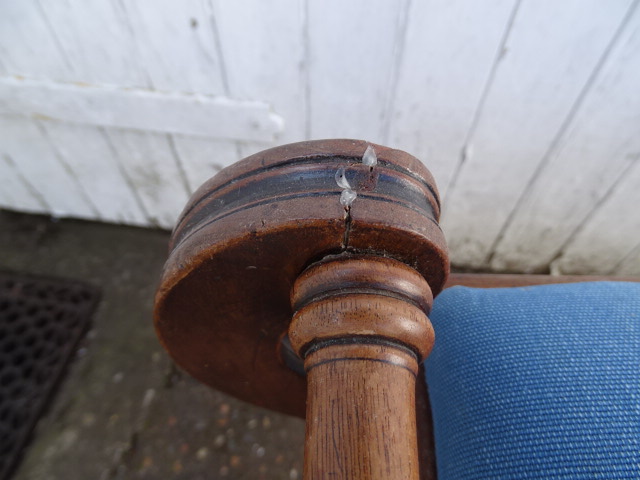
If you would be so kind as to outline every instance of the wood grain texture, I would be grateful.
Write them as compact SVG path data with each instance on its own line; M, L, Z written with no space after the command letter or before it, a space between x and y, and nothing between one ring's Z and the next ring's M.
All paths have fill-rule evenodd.
M423 309L400 298L386 297L380 298L375 295L356 291L344 293L317 301L310 305L298 309L289 330L289 336L294 347L307 344L321 338L329 338L337 336L358 336L377 335L387 338L392 338L402 343L411 345L415 343L414 347L421 357L425 357L429 354L430 344L434 334L429 322L424 318ZM316 308L322 310L322 316L315 315ZM389 318L393 318L394 322L389 322Z
M175 146L175 151L182 166L189 189L190 193L194 193L203 182L203 179L209 178L222 169L236 162L239 158L236 142L215 140L175 134L168 140Z
M171 92L229 98L228 78L226 72L225 58L221 51L218 24L210 2L192 0L178 4L174 2L162 1L142 2L124 1L113 7L121 10L125 22L135 34L132 38L132 49L144 72L147 88L163 92ZM174 162L181 171L190 193L194 192L209 176L240 159L236 140L207 136L197 137L189 134L169 133L166 139L171 148ZM216 129L219 124L211 117L203 121L212 129ZM173 189L182 187L173 181Z
M30 213L41 213L45 214L49 213L51 209L46 200L33 184L29 178L21 171L10 153L3 149L2 153L0 153L0 178L9 179L4 181L0 190L0 208L5 208L9 209L13 207L16 198L24 199L23 210Z
M86 218L100 219L100 215L92 201L88 191L71 170L60 153L56 151L46 134L41 125L30 120L18 117L0 116L0 151L6 162L9 157L19 178L3 178L3 182L26 182L38 193L38 197L47 205L53 215L66 216L75 211L80 212Z
M220 51L224 59L224 74L228 83L228 94L234 98L267 102L284 120L285 127L278 135L278 143L288 143L306 139L307 99L305 93L308 63L305 41L305 2L292 0L279 0L267 2L259 0L244 0L234 1L216 0L211 2L220 44ZM248 156L267 147L263 144L240 145L242 156Z
M640 244L640 238L637 233L640 229L640 214L630 214L626 211L630 205L640 205L640 158L636 158L619 183L606 197L563 248L561 256L554 262L556 269L563 273L582 274L591 274L603 271L606 264L609 274L617 274L619 270L624 270L626 274L640 275L640 262L627 259Z
M37 0L26 0L26 4L32 3L38 9L50 35L49 42L56 46L60 55L64 58L62 76L33 75L35 64L39 61L40 55L25 62L23 68L12 72L41 80L49 79L53 81L133 87L148 87L143 64L139 61L134 44L136 32L131 29L130 21L120 2L112 1L92 1L86 2L75 0L67 2L44 2ZM33 45L33 40L26 39L29 45L39 50L39 45Z
M175 93L168 94L149 90L89 85L81 85L27 80L14 77L0 79L0 114L42 117L73 123L166 133L175 133L212 138L270 142L282 127L282 119L270 111L269 106L262 102L240 101L222 97Z
M149 220L148 214L139 197L140 192L136 189L132 189L124 179L127 173L117 157L103 131L86 125L75 125L45 120L39 122L48 137L73 173L88 193L99 214L101 220L111 222L143 226L147 225Z
M156 299L155 324L160 338L178 364L197 379L245 400L288 413L304 416L305 380L281 362L276 353L293 316L290 298L292 284L308 265L334 253L351 259L361 254L384 256L386 261L404 264L405 277L384 275L385 280L400 279L395 285L389 285L389 294L416 304L431 302L424 287L408 292L405 285L413 278L423 286L426 279L435 294L445 282L448 265L444 240L437 226L438 205L433 180L422 164L406 153L374 145L380 162L374 169L379 175L377 182L369 183L371 169L360 161L368 143L349 140L305 142L279 147L257 154L221 171L193 195L172 235L171 250ZM352 222L347 224L345 210L339 200L342 189L336 182L336 172L344 167L359 196L351 207ZM426 319L411 321L415 306L408 306L406 320L397 331L409 334ZM358 231L356 247L344 235L350 230ZM422 329L415 329L420 342L429 340ZM403 293L393 292L397 286Z
M413 153L427 164L438 181L441 194L446 197L449 183L463 150L468 132L473 123L494 63L500 54L501 41L517 2L513 0L499 0L488 2L469 2L465 0L411 1L398 77L394 86L393 101L385 133L390 144Z
M548 150L572 116L586 89L591 87L590 76L599 66L627 13L632 2L624 1L606 5L597 0L545 1L523 2L517 13L476 124L469 133L464 162L447 195L443 227L448 236L452 255L458 265L477 267L485 266L504 225L509 219L537 169L547 160ZM515 214L539 234L533 236L528 228L526 234L530 243L540 245L538 236L546 230L542 225L531 221L539 213L526 211ZM522 251L522 239L505 239L503 243L512 252ZM576 156L572 168L578 178L582 169L580 156ZM559 198L545 190L545 197L556 206ZM509 270L508 266L495 261L494 266ZM551 214L550 219L554 223L561 218Z
M307 54L308 70L308 92L309 138L322 138L343 137L364 138L377 143L382 141L383 121L393 76L394 57L397 53L397 45L403 33L400 29L401 10L406 7L406 0L400 2L385 0L360 0L348 2L332 0L322 2L308 1L308 50Z
M131 32L127 29L126 18L121 16L114 2L75 2L49 3L27 0L3 9L2 21L11 22L0 33L0 45L5 63L0 61L5 80L10 83L21 80L45 84L69 82L146 87L145 78L133 53ZM59 215L128 223L136 225L154 225L153 219L145 212L139 216L140 204L136 190L122 170L122 165L110 145L105 146L104 130L83 125L73 125L41 120L22 132L23 147L34 143L42 146L39 136L46 133L50 156L58 156L61 160L55 168L61 172L48 170L51 184L39 190L37 180L26 180L35 184L31 195L40 196L47 205L56 205L58 195L66 195L76 206L65 209L62 213L49 207L47 211ZM21 156L21 167L27 172L38 169L38 162L45 159L29 155L27 147ZM74 189L65 188L65 182L54 182L61 175L68 175L85 192L92 191L79 199L73 195ZM85 204L94 206L90 214L78 214ZM24 111L17 111L22 118L17 122L23 125L27 118ZM49 66L46 73L41 67L55 61L56 68ZM25 201L22 197L14 197L13 204ZM130 200L126 207L122 203Z
M636 277L636 278L640 277L640 244L638 244L633 250L620 261L616 269L616 275L632 275Z
M106 131L106 136L122 168L124 174L135 187L135 192L141 206L148 215L148 220L157 226L167 229L173 228L181 210L190 193L187 177L173 151L170 137L152 132L139 132L127 130L111 129Z
M160 339L177 363L197 379L259 405L301 415L307 394L306 478L418 479L433 476L433 457L418 454L416 405L420 405L420 420L425 419L425 392L416 403L418 366L433 346L434 334L427 316L433 297L445 284L449 267L446 247L438 225L440 203L433 178L417 159L401 151L353 140L327 140L287 145L259 153L225 169L202 186L188 202L172 235L169 256L156 298L155 325ZM293 351L304 361L308 385L305 393L305 379L287 368L275 354L286 330ZM364 165L362 155L370 146L377 152L378 164ZM346 184L357 197L347 206L340 200Z
M640 108L640 89L636 88L640 81L640 9L636 7L622 29L616 42L594 81L591 93L580 106L571 125L550 156L550 160L526 194L513 219L507 227L501 240L496 247L491 265L496 268L521 271L533 271L543 268L562 254L562 250L571 237L626 176L640 152L640 137L638 133L638 112ZM614 265L606 265L606 256L600 266L605 271L609 271ZM637 216L637 212L628 211L628 214Z
M307 370L308 391L304 477L308 480L331 479L342 480L352 479L371 480L377 479L417 480L419 476L415 410L415 384L417 365L415 358L394 348L371 346L342 345L324 348L308 356L304 363Z
M395 260L372 255L330 256L311 266L298 277L292 290L292 302L295 312L288 332L292 347L304 361L308 387L306 419L307 423L305 450L305 478L419 479L421 473L416 430L416 378L419 363L430 353L435 335L426 314L430 311L432 299L429 286L417 272Z
M5 2L0 9L0 82L11 86L0 98L0 105L11 106L19 124L41 108L19 109L20 105L46 102L50 118L78 109L75 122L94 121L100 109L119 118L98 117L100 127L61 124L44 145L36 122L22 134L24 152L14 152L17 168L0 166L0 175L14 183L0 195L6 208L167 228L176 221L167 217L166 201L146 203L142 219L137 206L117 211L127 198L161 198L169 191L195 190L212 172L272 145L313 137L350 135L388 143L417 155L438 178L448 211L443 218L456 266L514 271L613 272L638 270L632 238L638 236L631 176L637 148L637 60L631 47L620 46L637 32L637 0L598 1L452 0L349 2L294 1L150 0L108 0L51 2L26 0ZM65 157L51 178L67 178L93 193L93 208L86 209L87 199L69 202L69 207L52 209L69 190L67 181L38 190L21 173L40 169L21 163L38 161L29 142L40 143L41 155ZM143 129L139 144L131 137L127 143L155 160L146 166L160 182L154 186L128 174L122 166L137 162L126 152L104 147L104 133L122 127ZM236 106L258 105L261 115L277 122L273 130L255 132L249 116L209 108L221 97ZM620 241L595 232L610 228L614 217L621 219ZM154 129L168 136L150 151L144 135ZM16 93L14 85L39 84L39 100L31 89ZM106 90L126 99L124 114L118 105ZM87 106L86 91L104 92L88 96L98 107ZM573 175L582 168L583 156L586 174ZM92 155L81 155L83 144ZM110 202L121 193L123 202ZM165 175L180 169L181 175Z
M212 13L207 1L190 0L175 2L168 0L144 0L140 1L124 0L120 2L111 2L122 14L122 21L131 31L131 41L139 67L144 73L147 86L156 90L166 92L200 93L206 95L225 95L224 65L218 49L216 33L212 26Z
M25 74L38 78L67 79L71 65L71 61L62 49L60 42L55 35L51 23L43 12L39 3L35 0L28 0L16 2L3 2L0 18L0 68L6 74Z

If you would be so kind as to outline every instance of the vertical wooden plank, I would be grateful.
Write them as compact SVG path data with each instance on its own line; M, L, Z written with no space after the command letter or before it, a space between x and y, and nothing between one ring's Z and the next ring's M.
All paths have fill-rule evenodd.
M389 121L389 141L391 145L409 152L421 159L433 173L442 196L446 197L448 185L461 153L493 64L499 53L500 43L516 4L515 0L496 0L489 2L469 2L465 0L429 0L411 2L405 48L396 88L395 99Z
M477 267L485 266L504 227L532 176L546 158L548 151L590 86L592 74L599 66L629 9L630 0L604 4L598 0L574 0L562 2L541 0L523 3L516 16L499 65L474 129L469 135L464 163L447 196L443 223L453 260L458 265ZM492 265L510 269L516 266L497 260ZM502 243L515 251L522 247L519 243ZM525 222L526 211L521 210L516 213ZM536 241L527 230L531 242Z
M554 266L559 272L568 274L613 273L635 249L640 243L640 214L637 210L640 206L640 152L630 155L632 163L628 171L623 172L622 181L613 190L608 198L603 199L599 207L579 231L562 250L562 255L555 261ZM640 265L636 269L640 275Z
M47 78L60 79L65 78L71 65L60 46L59 39L54 35L50 24L42 13L41 6L37 0L3 1L0 11L0 63L7 74L18 75L27 75L40 78Z
M57 122L44 121L40 123L46 131L49 139L56 144L59 152L76 177L82 181L82 186L90 195L103 220L113 222L140 225L144 225L148 223L145 213L135 193L123 179L122 167L118 163L103 132L91 126L70 125Z
M305 93L305 54L304 1L290 0L279 0L268 2L260 0L245 0L233 1L217 0L212 2L215 24L219 34L220 47L224 60L225 72L231 97L237 98L266 101L286 120L285 130L277 143L289 143L305 139L306 100ZM261 144L242 147L243 156L269 146Z
M225 72L225 65L220 51L216 20L209 2L192 0L185 2L176 2L169 0L145 0L141 2L125 0L121 4L135 33L136 52L144 67L149 84L153 89L183 92L194 92L202 94L228 96L229 90ZM226 166L238 160L238 149L236 142L204 139L180 135L171 135L166 138L173 150L174 160L184 172L190 191L194 191L212 175L212 166ZM245 27L244 35L249 36Z
M53 37L67 60L69 67L64 74L63 78L47 76L46 78L75 82L120 85L135 87L148 87L143 71L135 53L133 41L133 33L126 14L119 6L118 2L103 0L94 1L72 0L61 2L51 2L35 0L41 7L42 14L50 28Z
M98 212L87 202L86 195L77 179L57 155L49 140L44 137L37 124L28 120L11 116L0 118L0 147L4 152L2 172L6 184L5 191L11 191L11 197L4 203L4 207L29 211L48 212L57 215L72 215L78 212L90 218L99 218ZM2 5L0 17L0 65L3 75L12 75L63 80L68 78L73 65L67 56L56 33L37 0L27 0L18 2L6 2Z
M320 1L308 0L308 62L310 138L352 137L382 143L384 120L388 96L391 92L395 46L403 34L398 29L407 0L400 1L386 0L361 0L346 2L339 0Z
M199 186L216 173L223 168L235 162L238 154L235 146L229 142L219 142L204 138L186 137L175 135L175 147L180 158L184 160L184 169L190 192L194 192Z
M23 211L35 213L47 213L51 210L46 201L33 185L28 178L21 174L16 165L14 160L8 153L4 152L4 148L0 144L0 187L0 208L5 208L10 209L15 208L16 203L20 204Z
M149 220L161 228L172 228L189 195L189 190L184 172L180 168L174 156L173 149L166 135L112 129L107 131L107 136L121 166L149 216Z
M640 242L634 250L621 261L617 267L612 273L619 275L633 275L640 276Z
M59 81L87 83L120 84L135 86L147 85L135 58L131 53L131 32L127 29L126 20L112 8L112 2L39 2L35 0L21 2L10 2L9 11L16 10L16 5L20 5L20 12L10 16L4 16L7 10L4 6L2 20L11 23L8 29L0 28L0 43L8 55L5 74L21 74ZM13 143L14 156L20 159L18 168L34 185L55 214L138 224L149 224L134 203L122 205L136 195L129 189L103 139L97 129L45 122L31 124L29 120L13 118L5 123L7 129L20 130L24 141ZM20 209L29 207L24 200L15 199L10 207ZM115 212L118 207L124 207L123 212Z
M206 2L194 0L176 2L169 0L123 0L120 4L123 13L127 18L135 35L134 41L138 59L143 66L149 83L154 89L166 91L191 92L213 95L225 94L221 74L221 61L216 48L214 35L212 31L210 13Z
M207 50L192 36L194 31L191 21L194 8L199 9L201 18L204 11L196 1L185 5L172 2L143 2L134 6L130 3L111 1L87 2L43 2L42 13L70 64L61 79L69 81L132 86L154 86L171 91L188 92L219 93L220 82ZM144 192L128 191L139 186L141 182L139 174L135 178L138 183L131 181L109 149L100 130L58 125L54 140L59 150L78 154L81 147L92 152L92 161L88 163L86 155L71 159L72 167L82 183L92 186L93 193L100 195L96 200L98 205L105 208L105 219L114 220L121 217L128 223L150 222L140 219L141 207L157 220L153 223L170 227L172 214L168 214L166 205L155 204L148 199L162 197L170 191L184 192L184 170L196 170L198 166L176 157L176 143L193 141L187 137L167 137L164 141L148 142L145 136L133 132L127 136L126 151L116 151L123 159L136 158L138 167L145 161L147 174L168 184L154 184L158 191L152 195L153 182L144 182ZM111 200L110 190L120 192L119 198L137 199L144 196L146 204L139 200L132 202L130 207L118 213ZM111 174L97 177L91 173L90 165L100 165ZM163 175L164 170L179 171L181 175ZM111 129L113 138L120 138L121 132ZM150 151L150 144L162 150L156 152ZM160 159L171 164L166 166L160 164ZM236 148L223 145L223 149Z
M167 138L175 147L176 161L180 162L181 167L184 171L185 176L189 190L192 194L201 185L218 171L222 168L226 167L239 160L239 151L236 142L214 140L203 138L191 137L180 135L172 135Z
M14 159L8 151L4 143L0 143L0 208L11 209L20 204L22 210L37 213L50 213L50 208L46 201L29 180L18 169ZM35 27L41 31L46 30L46 26L42 21L41 15L34 8L35 4L25 1L5 6L0 17L0 75L4 76L8 75L10 71L17 72L21 70L21 63L26 52L15 52L12 48L12 43L20 32L16 30L20 23L24 23L32 19L36 19ZM60 54L53 44L49 41L45 47L50 49L50 61ZM46 62L42 62L40 67L45 69L49 66ZM33 56L33 52L29 52L29 61ZM0 123L12 119L0 119Z
M640 9L636 9L595 81L590 93L585 99L568 130L550 157L549 163L527 193L497 248L492 264L495 268L531 271L545 268L557 255L600 203L617 188L617 182L624 180L631 163L637 160L640 144L638 114L640 107ZM624 210L637 217L637 204Z
M152 43L129 4L121 1L102 1L92 2L75 1L71 2L47 2L45 13L56 28L63 48L74 64L73 79L93 83L153 87L148 68L157 64L162 53L149 58L149 50L141 50L141 43L149 42L151 50L157 43ZM111 173L119 173L120 178L115 185L108 185L106 178L98 180L105 187L98 190L103 196L100 206L110 198L105 196L107 188L130 190L128 197L134 200L132 205L149 218L145 220L145 224L171 228L178 208L172 204L172 197L184 199L184 188L168 138L161 139L159 135L110 129L96 130L86 137L86 148L103 156L92 159L97 163L111 163ZM84 138L71 135L59 135L60 148L72 151ZM146 12L157 21L167 5L161 5L157 9L145 1ZM170 44L172 35L164 33L159 38L165 47ZM82 180L88 184L95 183L90 174ZM179 91L191 91L183 82ZM107 209L108 216L115 213L112 209ZM120 215L133 215L131 210ZM139 223L137 215L131 223ZM79 172L86 173L86 169L79 168ZM139 37L145 38L142 42L138 41ZM79 160L74 166L80 167Z
M64 160L52 147L44 132L32 121L16 117L0 116L0 147L5 155L9 156L22 177L26 178L51 209L51 213L58 216L80 215L84 218L101 219L100 215L87 192ZM32 206L32 200L16 199L14 208L25 208L21 205ZM20 180L14 177L12 181Z

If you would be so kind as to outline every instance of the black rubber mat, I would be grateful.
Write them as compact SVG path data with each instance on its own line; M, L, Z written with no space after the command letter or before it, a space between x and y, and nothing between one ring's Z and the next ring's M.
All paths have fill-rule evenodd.
M77 347L79 341L86 331L99 297L97 289L82 283L66 280L0 273L0 480L6 480L14 470L29 439L32 430L51 397Z

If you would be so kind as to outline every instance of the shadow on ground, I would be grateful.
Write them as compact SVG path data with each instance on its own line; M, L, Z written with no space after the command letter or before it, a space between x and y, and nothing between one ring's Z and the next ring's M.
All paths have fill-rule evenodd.
M152 479L301 479L304 421L255 407L199 384L175 368L156 340L151 319L153 297L167 249L168 232L77 221L54 221L50 218L0 211L0 270L70 278L88 282L102 289L102 300L94 317L92 328L81 345L64 381L37 428L14 478L19 480Z

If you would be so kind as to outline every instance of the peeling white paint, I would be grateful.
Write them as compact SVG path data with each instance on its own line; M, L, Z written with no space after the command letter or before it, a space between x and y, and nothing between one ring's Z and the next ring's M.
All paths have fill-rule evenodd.
M232 139L250 141L272 142L283 128L283 119L272 111L270 106L264 102L239 100L221 96L167 92L136 88L125 88L117 86L61 83L20 78L10 76L0 78L0 115L11 115L42 118L89 125L189 135L218 139Z
M138 225L172 227L188 195L216 171L249 154L275 145L313 138L364 138L402 149L424 161L436 178L443 201L443 225L454 265L520 271L560 268L563 273L640 272L640 226L638 220L637 139L640 11L637 1L568 0L564 2L504 0L397 1L305 2L246 0L239 2L148 2L97 0L90 2L48 2L26 0L4 4L0 20L0 207ZM358 194L342 172L335 177L346 216ZM372 169L378 167L375 149L370 144L358 161ZM376 31L374 36L357 35L363 31Z

